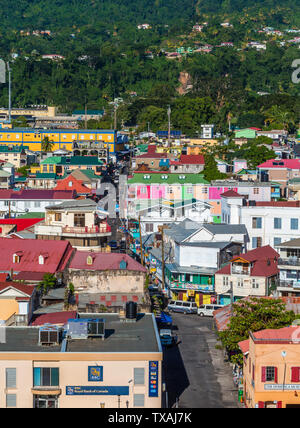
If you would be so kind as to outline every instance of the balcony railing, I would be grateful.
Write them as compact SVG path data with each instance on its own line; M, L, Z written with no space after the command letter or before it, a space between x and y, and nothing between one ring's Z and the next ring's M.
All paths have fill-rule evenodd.
M298 290L300 291L300 281L298 282L294 281L296 282L290 280L290 281L279 280L276 284L278 288L279 287L288 288Z
M111 232L111 228L108 224L104 224L102 225L94 226L90 227L86 226L82 227L71 227L67 226L62 229L63 233L80 234L94 234L109 233Z
M300 266L300 259L297 257L291 257L287 258L279 258L278 261L278 265L296 266Z
M244 268L237 266L232 265L231 268L231 274L249 275L250 275L250 269L248 268Z

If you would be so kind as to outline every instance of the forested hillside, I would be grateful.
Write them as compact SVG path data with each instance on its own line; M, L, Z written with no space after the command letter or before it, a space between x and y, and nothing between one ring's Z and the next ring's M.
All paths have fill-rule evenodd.
M292 62L299 57L300 17L296 2L291 0L54 0L15 0L11 2L0 0L0 57L12 64L12 100L15 107L22 107L31 104L49 104L59 106L62 112L70 113L74 108L104 108L109 112L109 104L115 97L123 97L125 102L119 113L119 120L132 125L137 123L144 127L150 121L153 128L164 126L166 104L172 104L172 125L194 134L203 121L214 121L219 129L228 128L228 117L239 126L263 126L272 106L277 106L277 118L273 125L280 125L281 113L290 113L291 128L299 119L299 103L300 86L291 82ZM183 96L179 96L179 75L183 72L189 76L191 84ZM0 105L5 106L8 101L7 85L0 85ZM104 126L111 127L111 116L108 112ZM53 54L62 56L58 61L43 56ZM199 32L192 28L196 23L203 24ZM138 24L150 24L149 29L139 29Z

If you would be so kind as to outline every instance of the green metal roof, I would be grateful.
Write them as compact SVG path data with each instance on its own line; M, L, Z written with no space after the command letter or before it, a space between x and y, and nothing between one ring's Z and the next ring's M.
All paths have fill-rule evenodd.
M194 174L172 173L165 173L163 172L159 173L151 174L151 172L147 172L143 173L134 174L132 178L128 179L128 184L164 184L162 183L171 184L211 184L205 180L203 174Z
M40 179L56 179L57 177L55 173L38 173L40 172L36 173L35 178Z
M21 145L19 146L9 147L6 145L0 145L0 153L19 153L25 150L30 149L28 148L30 147Z
M40 162L42 164L59 164L61 161L62 157L60 156L51 156L53 157L49 157Z
M45 213L37 212L30 212L32 213L27 213L20 216L17 217L21 219L28 218L45 218Z
M41 164L46 164L67 165L101 165L104 163L100 160L99 160L97 156L74 156L66 158L67 157L61 156L54 156L46 159L41 162Z

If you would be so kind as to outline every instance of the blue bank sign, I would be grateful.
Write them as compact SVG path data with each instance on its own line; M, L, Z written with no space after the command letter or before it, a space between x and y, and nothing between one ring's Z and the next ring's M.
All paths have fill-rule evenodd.
M66 386L66 396L88 395L129 395L129 386Z
M88 369L88 381L103 381L103 366L89 366Z
M149 361L149 397L158 397L158 361Z

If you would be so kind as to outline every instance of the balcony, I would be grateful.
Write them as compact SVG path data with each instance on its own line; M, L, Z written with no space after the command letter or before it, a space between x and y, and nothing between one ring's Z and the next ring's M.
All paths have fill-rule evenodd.
M296 290L300 292L300 280L299 282L291 280L285 280L287 281L281 280L280 280L276 282L277 288L286 288L292 290Z
M287 266L300 266L300 260L296 255L295 257L283 258L279 258L278 261L278 266L282 265Z
M250 275L250 268L248 266L246 267L234 265L231 265L231 274L246 275Z
M95 226L88 227L90 226L76 227L71 227L67 226L62 228L62 233L65 234L83 235L92 234L110 234L111 232L111 227L107 224L102 224Z

